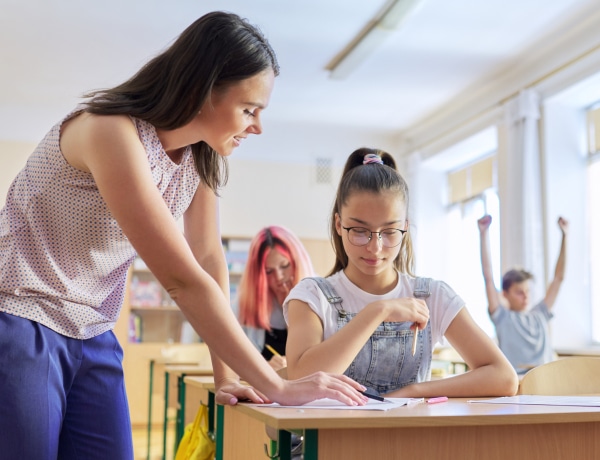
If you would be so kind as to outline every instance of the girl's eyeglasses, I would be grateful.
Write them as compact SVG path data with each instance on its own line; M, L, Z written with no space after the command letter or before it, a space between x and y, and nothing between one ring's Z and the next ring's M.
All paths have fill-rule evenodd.
M371 241L373 234L377 234L377 238L381 243L383 247L392 248L401 244L403 236L407 231L395 228L384 229L378 232L374 232L362 227L341 227L348 232L348 239L350 243L356 246L365 246Z

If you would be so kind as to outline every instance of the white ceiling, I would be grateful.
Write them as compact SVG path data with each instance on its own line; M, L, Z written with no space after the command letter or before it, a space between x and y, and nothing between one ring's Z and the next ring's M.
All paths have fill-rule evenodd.
M114 85L131 76L145 61L164 47L188 25L204 13L217 9L237 12L261 28L277 52L282 71L278 78L269 109L264 113L264 123L274 120L296 124L308 123L344 125L353 128L396 132L409 128L466 89L508 69L518 61L521 52L546 38L565 33L587 15L599 8L600 0L427 0L353 73L343 81L330 79L324 67L382 7L386 0L309 0L294 2L279 0L169 0L103 0L94 2L78 0L0 0L0 138L36 142L64 114L74 106L84 91Z

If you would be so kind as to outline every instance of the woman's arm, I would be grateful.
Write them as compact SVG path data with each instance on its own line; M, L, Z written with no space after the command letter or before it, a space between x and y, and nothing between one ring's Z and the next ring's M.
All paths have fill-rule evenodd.
M222 246L221 234L219 228L219 203L218 198L211 189L201 184L184 216L184 235L197 261L218 284L226 298L230 302L229 291L229 276L226 259ZM255 392L253 388L240 384L239 378L236 373L223 362L210 348L216 391L217 402L221 404L235 404L240 399L247 399L257 402L265 399L265 395Z
M462 397L507 396L514 395L518 388L518 378L515 371L500 350L477 324L473 320L466 308L462 308L451 323L445 334L450 343L464 359L470 370L463 374L443 379L413 384L388 394L391 397L433 397L437 396Z
M330 372L340 374L344 372L379 325L384 321L408 321L417 322L420 328L424 328L429 318L429 312L423 300L412 298L402 298L379 301L369 304L347 324L327 339L323 341L323 326L319 317L306 303L299 300L290 300L288 308L288 339L286 349L288 368L288 375L292 378L297 378L318 371Z
M153 181L145 150L130 119L125 116L96 116L83 113L64 128L61 146L68 162L92 173L101 194L112 214L133 246L159 281L178 305L190 323L211 348L211 352L225 361L235 372L270 398L282 403L296 403L322 397L333 397L349 404L365 401L351 387L361 387L348 379L322 375L296 383L283 381L266 362L246 337L232 312L220 282L223 274L217 274L219 282L214 279L198 261L177 225ZM199 256L209 265L213 252ZM212 235L213 245L217 241Z

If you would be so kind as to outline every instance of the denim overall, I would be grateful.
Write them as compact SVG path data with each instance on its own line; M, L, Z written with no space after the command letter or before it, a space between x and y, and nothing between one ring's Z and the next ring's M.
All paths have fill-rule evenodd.
M431 323L429 322L424 330L418 332L418 340L415 355L412 355L412 345L414 338L414 333L410 328L413 322L383 322L377 328L357 355L344 374L365 386L378 394L385 394L410 384L425 381L429 378L432 352ZM338 312L338 330L345 326L356 314L346 312L342 306L343 299L339 297L333 287L325 278L313 277L323 292L328 301ZM430 294L430 278L417 278L413 297L426 299Z

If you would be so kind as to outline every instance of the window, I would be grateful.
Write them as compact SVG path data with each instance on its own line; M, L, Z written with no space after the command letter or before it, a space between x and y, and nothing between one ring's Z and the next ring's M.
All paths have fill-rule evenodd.
M445 279L463 299L471 315L482 329L491 337L495 337L495 330L487 312L488 306L480 259L480 241L477 220L487 214L491 214L493 223L490 229L490 243L495 283L500 283L500 246L499 201L495 186L496 180L496 166L495 155L491 155L461 168L448 173L448 196L450 204L447 211L448 236L451 243L447 246L448 256L452 262Z
M490 229L490 246L492 258L494 278L498 289L501 277L500 270L500 258L499 203L498 195L494 189L488 189L483 193L466 201L451 205L448 210L448 223L449 241L454 243L447 246L448 255L453 262L454 268L447 273L445 279L448 283L463 299L471 315L480 327L491 337L495 337L495 330L487 312L488 306L480 259L480 241L477 220L485 214L491 214L493 223Z
M600 104L594 104L587 112L587 120L588 142L588 153L592 156L600 151Z
M477 220L488 212L493 216L494 225L492 229L491 242L494 262L499 272L500 264L499 241L499 202L497 193L496 152L498 148L498 133L495 126L490 126L433 154L420 163L418 176L414 188L414 236L417 274L445 281L465 301L465 305L477 324L491 337L495 337L495 329L487 312L487 299L481 267L479 234Z
M448 182L449 190L448 194L450 203L457 203L465 201L482 193L486 190L494 186L496 170L495 161L495 155L477 161L477 162L448 174Z
M597 212L600 205L600 156L596 155L595 161L591 162L588 168L588 198L589 234L590 258L591 299L593 324L592 327L592 338L594 342L600 343L600 286L597 280L600 279L600 245L598 241L598 236L600 233L600 213Z
M589 233L588 233L590 252L590 290L592 313L592 340L597 343L600 343L600 285L593 281L600 279L600 244L597 237L600 233L600 216L598 212L600 204L600 107L596 104L591 109L587 111L588 131L588 149L589 161L587 169L587 214L589 221Z

